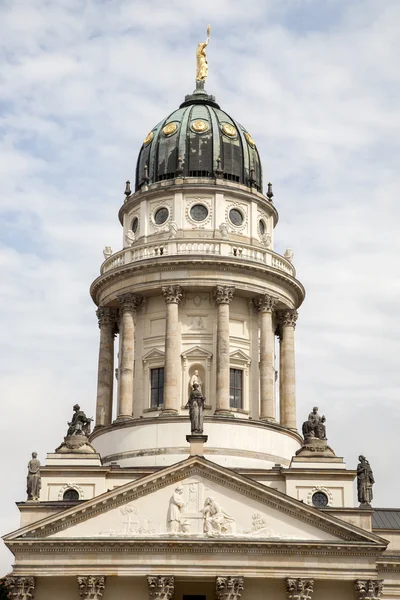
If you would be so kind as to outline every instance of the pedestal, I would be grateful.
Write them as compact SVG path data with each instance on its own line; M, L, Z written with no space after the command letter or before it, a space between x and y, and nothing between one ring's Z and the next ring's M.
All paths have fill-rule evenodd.
M190 456L204 456L204 445L208 439L208 435L194 434L192 435L186 435L186 439L190 444Z

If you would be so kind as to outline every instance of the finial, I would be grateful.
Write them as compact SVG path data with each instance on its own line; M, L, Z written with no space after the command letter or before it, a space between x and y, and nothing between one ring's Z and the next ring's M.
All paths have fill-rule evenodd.
M217 162L217 167L216 172L217 176L221 177L223 173L221 157L219 155L218 157Z
M126 181L126 185L124 194L127 196L127 197L131 195L131 192L130 181L128 181L130 180Z
M271 200L274 195L272 189L272 184L270 181L268 184L268 190L266 195L270 201Z
M148 166L149 165L145 164L144 169L144 180L145 184L147 184L149 180L148 170Z
M206 53L206 48L209 44L211 28L209 24L207 27L207 38L205 42L199 42L197 46L196 57L197 61L197 65L196 82L203 82L206 80L208 73L208 63Z

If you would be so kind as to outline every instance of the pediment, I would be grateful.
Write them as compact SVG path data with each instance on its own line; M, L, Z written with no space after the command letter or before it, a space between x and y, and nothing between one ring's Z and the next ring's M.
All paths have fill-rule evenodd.
M204 349L199 346L196 346L189 349L182 353L182 358L199 358L208 359L212 358L212 353Z
M142 357L143 362L161 359L164 360L165 356L164 352L158 349L153 349L145 355Z
M97 540L103 544L105 539L146 540L160 541L173 540L191 541L203 543L207 540L248 542L325 543L383 543L380 538L301 503L281 493L199 457L194 457L120 487L79 505L21 529L6 537L4 541L41 539L56 540Z
M241 350L239 349L230 354L230 360L232 361L243 362L249 364L251 363L251 358Z

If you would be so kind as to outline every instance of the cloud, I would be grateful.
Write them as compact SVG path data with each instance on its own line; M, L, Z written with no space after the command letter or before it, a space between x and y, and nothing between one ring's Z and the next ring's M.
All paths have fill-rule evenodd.
M183 1L139 0L82 3L77 0L20 0L3 4L0 25L0 210L3 224L0 241L1 347L0 383L2 400L0 419L3 461L2 532L18 527L18 515L12 503L24 498L26 465L32 450L38 450L41 460L60 443L73 402L79 401L92 415L95 401L98 331L88 286L98 273L104 244L121 247L121 232L117 217L126 178L133 180L136 157L144 136L164 115L173 110L194 87L194 49L210 21L213 39L209 49L210 75L207 87L226 111L243 123L255 137L263 159L265 180L272 180L280 219L275 235L277 252L293 247L298 276L308 289L296 330L298 410L299 422L316 403L326 415L330 444L353 468L360 451L368 456L376 476L375 505L390 505L400 491L395 472L400 417L397 399L400 385L400 324L397 314L400 293L398 255L400 125L398 102L400 87L397 60L400 52L397 28L400 8L395 0L338 2L314 0L249 2L204 0L200 5ZM0 570L7 571L11 556L2 548Z

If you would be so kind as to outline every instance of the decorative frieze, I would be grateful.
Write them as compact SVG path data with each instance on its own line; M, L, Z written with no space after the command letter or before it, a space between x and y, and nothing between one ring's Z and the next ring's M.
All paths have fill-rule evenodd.
M107 307L101 306L96 310L96 315L98 319L99 328L110 326L114 326L116 325L118 309Z
M260 312L273 312L278 300L275 298L266 294L264 294L254 299L254 305L258 310Z
M181 301L183 296L181 287L178 285L171 285L162 287L162 291L166 304L179 304Z
M132 293L125 293L123 294L119 294L118 297L120 309L120 313L127 311L135 311L139 307L143 300L142 297Z
M356 600L379 600L382 598L383 586L383 580L355 580L355 590Z
M6 586L10 597L14 600L33 600L35 593L35 577L13 576L6 576Z
M278 311L277 315L280 324L286 326L290 326L294 328L295 328L298 317L298 312L294 309L290 309L286 310Z
M81 598L88 600L98 600L103 597L103 593L105 589L106 578L103 576L77 576L79 591Z
M174 577L160 576L148 576L147 578L149 594L151 600L171 600L174 593Z
M290 578L286 578L285 583L287 595L288 600L311 600L313 595L314 587L314 579L306 579L300 578L294 579Z
M215 300L217 304L228 304L232 301L235 288L234 287L224 286L217 286L214 294Z
M217 600L239 600L242 592L244 588L244 581L243 577L238 577L226 576L228 577L216 576L216 596Z

